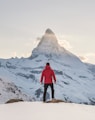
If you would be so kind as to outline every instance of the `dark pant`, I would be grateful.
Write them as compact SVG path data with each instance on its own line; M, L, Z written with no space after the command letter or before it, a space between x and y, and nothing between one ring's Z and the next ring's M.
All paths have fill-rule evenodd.
M46 94L48 86L52 87L51 88L52 100L54 97L54 90L53 83L49 84L44 84L44 89L43 100L45 103L46 99Z

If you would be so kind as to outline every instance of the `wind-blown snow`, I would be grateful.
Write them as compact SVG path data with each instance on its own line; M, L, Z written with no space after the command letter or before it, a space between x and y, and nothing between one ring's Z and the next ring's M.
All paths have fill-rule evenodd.
M68 103L49 103L33 102L23 102L21 103L16 103L12 104L0 105L0 119L3 120L95 120L95 106L80 105L76 104Z

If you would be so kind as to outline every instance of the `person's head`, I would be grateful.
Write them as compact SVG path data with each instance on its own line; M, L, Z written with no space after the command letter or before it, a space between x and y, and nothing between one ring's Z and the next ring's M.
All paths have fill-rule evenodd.
M46 66L50 66L50 62L49 64L47 61Z

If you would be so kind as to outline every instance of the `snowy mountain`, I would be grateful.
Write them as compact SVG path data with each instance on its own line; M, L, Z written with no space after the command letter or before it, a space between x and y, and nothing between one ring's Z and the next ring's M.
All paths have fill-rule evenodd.
M26 98L28 98L25 100L30 100L31 95L31 99L35 99L36 101L41 100L42 100L43 92L43 85L40 84L40 79L41 73L43 69L45 66L46 62L49 62L56 75L57 81L58 82L54 85L55 89L55 96L57 99L61 99L66 101L70 101L76 103L95 104L95 75L93 71L95 68L93 65L89 65L84 63L76 56L59 45L55 34L49 29L47 29L45 33L42 37L41 40L38 45L32 52L31 56L29 58L25 58L17 59L19 58L4 59L0 59L0 79L5 82L14 84L22 93L23 94L27 96ZM0 94L2 94L3 101L0 102L3 103L9 99L10 99L9 91L3 92L3 88L6 89L8 85L1 85L1 89ZM48 89L47 98L47 99L51 99L50 89ZM7 98L3 97L7 94ZM14 96L17 97L15 93L14 92ZM23 100L23 95L22 98Z
M78 58L73 54L68 51L64 48L59 45L58 42L58 41L54 33L49 29L47 29L44 36L42 37L40 42L36 48L32 51L32 54L30 58L37 57L35 56L43 55L49 59L54 58L58 58L62 59L59 61L63 61L64 60L63 64L64 63L65 65L65 63L69 64L67 63L72 64L73 62L75 66L75 63L73 61L74 59L76 63L79 62L77 63L81 65L79 66L83 65L81 61L78 59L80 58Z

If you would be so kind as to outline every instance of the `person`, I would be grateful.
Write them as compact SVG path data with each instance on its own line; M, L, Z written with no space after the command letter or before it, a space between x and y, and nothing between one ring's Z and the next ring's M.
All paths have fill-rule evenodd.
M40 79L41 84L44 83L44 89L43 98L43 102L47 101L46 100L46 95L48 86L52 87L51 88L52 99L54 99L54 87L53 83L55 82L56 84L56 79L54 71L51 69L50 64L51 63L46 63L45 69L43 70L41 76L41 81Z

